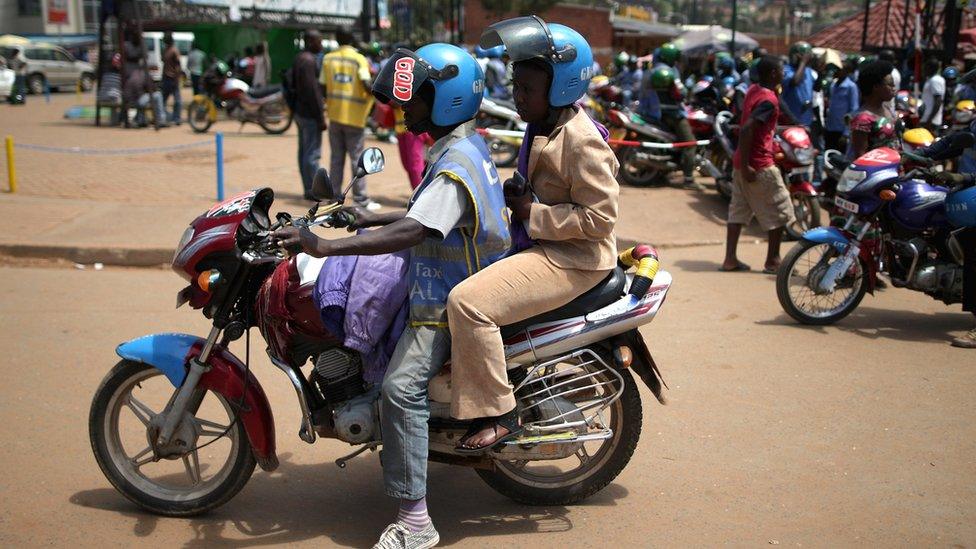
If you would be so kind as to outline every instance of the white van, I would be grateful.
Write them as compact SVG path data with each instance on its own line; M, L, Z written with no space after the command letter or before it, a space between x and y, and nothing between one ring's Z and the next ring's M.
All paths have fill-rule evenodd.
M152 78L156 81L160 81L162 77L162 53L165 48L162 42L164 32L147 31L143 33L143 41L147 55L147 64ZM172 32L175 44L181 55L181 64L186 83L190 82L189 73L187 66L187 55L189 54L194 37L193 32Z

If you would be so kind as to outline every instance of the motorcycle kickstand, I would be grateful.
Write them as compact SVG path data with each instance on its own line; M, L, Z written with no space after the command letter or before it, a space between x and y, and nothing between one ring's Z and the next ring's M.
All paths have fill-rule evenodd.
M373 451L382 444L378 440L364 445L352 453L335 460L335 464L341 469L345 468L348 461L349 461L368 450Z

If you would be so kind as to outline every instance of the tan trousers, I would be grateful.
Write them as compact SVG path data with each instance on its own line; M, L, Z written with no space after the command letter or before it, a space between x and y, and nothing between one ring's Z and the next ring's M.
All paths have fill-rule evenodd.
M459 419L471 419L505 414L515 407L515 398L507 377L504 347L499 328L563 306L593 287L608 275L609 270L589 271L559 268L552 263L538 246L495 263L459 284L451 292L448 299L447 310L452 339L451 381L452 387L452 417Z

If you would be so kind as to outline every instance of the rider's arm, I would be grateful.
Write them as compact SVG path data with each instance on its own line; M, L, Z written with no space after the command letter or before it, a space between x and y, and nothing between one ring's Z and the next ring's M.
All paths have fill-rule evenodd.
M570 202L549 205L536 202L530 205L527 230L530 237L534 239L558 241L579 239L597 241L607 238L612 232L617 218L619 187L616 181L616 173L619 166L613 152L596 131L569 135L570 127L565 127L562 132L567 132L562 149L561 165L565 173L549 175L557 177L570 186Z
M360 64L358 72L358 76L363 86L367 92L370 92L372 87L372 75L369 68L369 63L364 58L360 60Z
M342 255L376 255L394 252L410 248L422 242L429 235L429 229L413 219L404 218L393 223L372 231L367 231L355 236L333 240L328 240L316 237L309 247L303 240L303 248L306 252L315 257L320 257Z
M808 56L804 56L801 60L800 63L792 77L792 82L794 87L800 86L805 78L807 65L809 58Z

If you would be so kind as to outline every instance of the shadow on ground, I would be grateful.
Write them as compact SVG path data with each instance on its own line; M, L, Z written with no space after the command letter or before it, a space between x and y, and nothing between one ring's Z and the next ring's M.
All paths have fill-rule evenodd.
M356 547L370 547L395 515L395 501L382 494L382 472L376 457L357 460L340 472L332 463L299 464L289 463L290 454L280 455L281 467L271 475L257 471L242 492L225 505L204 516L183 519L157 516L141 510L112 488L101 488L77 492L68 500L75 505L108 512L132 523L133 534L138 537L152 536L162 521L183 523L188 527L184 547L236 546L241 547L291 543L319 538L332 544ZM492 536L570 531L574 526L566 506L525 506L499 495L482 482L472 470L432 463L430 470L428 502L443 545L455 544L472 535L484 539ZM584 502L584 506L613 506L629 492L620 484L612 484Z
M909 310L896 310L871 307L862 304L847 317L829 327L873 340L891 339L900 341L931 342L949 341L951 332L968 329L971 325L967 314L956 311L950 311L931 314L924 314ZM823 334L828 334L827 327L802 325L784 313L773 319L757 321L757 325L770 325L791 327L801 330ZM871 299L869 294L865 299Z

